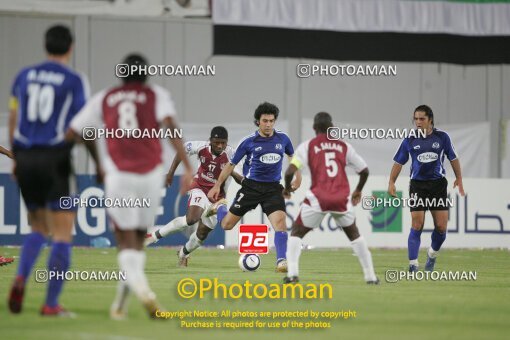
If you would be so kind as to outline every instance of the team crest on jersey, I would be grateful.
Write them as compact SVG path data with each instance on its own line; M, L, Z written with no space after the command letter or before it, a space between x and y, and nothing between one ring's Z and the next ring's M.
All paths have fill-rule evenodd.
M440 145L438 142L434 142L432 146L432 148L437 149L441 146Z
M200 156L200 159L201 163L205 163L206 161L205 157L204 156Z
M282 145L283 144L278 143L275 145L275 149L280 150L283 148Z

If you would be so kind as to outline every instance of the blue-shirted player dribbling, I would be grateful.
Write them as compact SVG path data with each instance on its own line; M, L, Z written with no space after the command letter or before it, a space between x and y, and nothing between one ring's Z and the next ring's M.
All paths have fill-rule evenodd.
M288 235L286 229L286 219L284 195L289 195L280 183L283 157L286 153L290 158L295 153L290 139L284 132L273 129L280 110L275 105L265 102L257 107L254 116L258 131L242 139L233 158L223 169L216 184L208 193L209 200L217 201L221 185L231 174L236 164L246 157L243 169L244 180L242 182L242 187L237 193L232 205L227 213L226 201L218 201L211 209L216 210L218 215L218 221L225 230L231 230L247 212L255 208L260 204L264 212L275 230L275 243L277 259L276 272L287 272L286 252Z
M424 225L425 211L430 209L434 223L434 230L431 236L431 246L428 250L425 270L433 271L438 253L446 237L448 217L448 207L446 203L447 195L447 183L443 164L445 155L450 162L456 177L453 188L458 186L460 195L464 196L460 163L450 138L446 132L434 128L434 117L432 109L426 105L419 105L414 112L414 121L417 128L426 132L426 138L410 137L404 139L393 159L395 162L391 171L388 190L390 195L396 196L396 190L395 183L402 168L411 155L411 171L410 196L415 198L417 204L411 208L412 224L408 240L409 271L413 272L418 270L418 255L422 230Z

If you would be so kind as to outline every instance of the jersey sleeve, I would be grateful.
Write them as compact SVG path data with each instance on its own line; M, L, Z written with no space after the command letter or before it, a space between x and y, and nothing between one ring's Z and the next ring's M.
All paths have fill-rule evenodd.
M307 142L302 143L298 146L294 155L291 161L291 165L292 163L298 169L302 169L304 165L305 166L308 166L308 155L309 141L305 141Z
M285 148L285 153L290 156L293 156L294 152L294 149L292 143L290 139L287 135L285 135L287 140Z
M155 105L156 113L156 118L158 122L162 122L166 117L172 117L176 116L176 111L174 103L171 97L170 92L165 89L161 87L156 85L151 86L156 95L156 101Z
M19 88L20 84L20 80L22 73L21 71L15 78L11 87L9 103L8 102L9 110L17 110L18 106Z
M69 118L74 117L84 106L89 96L89 85L88 80L84 74L78 74L72 88L72 102L69 113Z
M70 128L76 132L76 133L81 134L84 128L90 127L95 128L101 127L103 125L102 114L102 104L106 91L104 90L93 96L71 121L70 124Z
M409 154L408 147L409 143L407 138L404 138L399 148L394 156L393 160L397 163L401 165L402 165L406 164L409 158Z
M445 135L444 150L447 157L449 161L453 161L453 160L457 159L458 156L457 155L454 147L448 134L447 133L443 134Z
M197 155L199 151L199 150L208 145L208 142L204 141L189 141L191 142L186 142L184 146L186 153L190 156Z
M367 164L363 158L357 153L352 145L348 144L347 145L346 164L351 167L358 173L368 167Z
M238 146L237 147L234 155L231 160L230 159L231 164L236 165L242 160L247 153L248 151L248 144L250 140L250 138L245 138L247 139L242 140Z

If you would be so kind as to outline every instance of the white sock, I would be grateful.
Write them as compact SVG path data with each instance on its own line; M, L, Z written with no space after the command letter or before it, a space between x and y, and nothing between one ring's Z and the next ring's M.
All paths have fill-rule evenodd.
M416 260L410 260L409 263L411 265L419 266L419 264L418 259L414 259Z
M184 230L188 225L186 221L186 217L185 216L181 216L175 218L162 228L158 229L159 233L162 237L165 237L171 234ZM155 239L159 239L155 236L156 230L153 234L153 235Z
M351 242L352 247L354 252L357 256L359 260L361 266L363 270L365 281L373 281L377 280L373 265L371 254L366 243L365 239L361 236L355 240Z
M433 247L429 247L428 252L428 256L431 258L435 258L439 255L439 251L436 251L431 248Z
M130 291L129 287L126 281L120 280L118 283L116 296L111 306L112 310L116 311L120 311L124 313L127 313L128 303L129 299Z
M196 232L190 236L190 237L188 241L185 245L186 250L190 253L197 249L198 248L203 244L203 241L198 238Z
M118 254L118 260L120 269L125 272L127 285L143 303L147 301L155 299L155 295L150 288L146 277L144 271L146 256L144 252L133 249L123 249Z
M295 276L299 276L299 258L301 253L302 247L302 239L298 237L294 236L290 236L288 239L286 256L287 258L287 267L288 271L287 276L290 277Z

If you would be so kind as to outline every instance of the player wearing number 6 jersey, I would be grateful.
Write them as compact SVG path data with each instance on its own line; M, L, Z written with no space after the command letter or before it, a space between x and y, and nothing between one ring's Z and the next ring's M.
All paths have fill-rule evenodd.
M154 294L150 288L144 270L146 257L142 247L148 226L153 224L159 205L164 178L162 163L162 148L160 138L137 138L125 135L121 139L115 135L98 139L98 143L101 148L101 162L93 155L97 165L105 170L105 197L119 200L124 198L147 199L150 203L149 207L108 207L107 211L114 228L119 250L118 261L120 269L126 273L127 281L119 281L117 295L111 307L110 314L113 319L123 319L127 312L126 298L131 290L142 303L151 317L155 317L156 312L159 308ZM121 129L138 129L142 131L158 130L160 127L173 130L177 128L175 120L175 108L169 92L158 86L145 84L146 78L144 74L128 73L123 79L123 84L103 91L93 96L71 123L68 137L72 138L77 135L90 138L85 128L104 128L113 131ZM181 193L188 189L192 176L191 167L180 139L170 138L171 142L186 169L181 181ZM147 61L142 56L133 54L126 57L123 63L128 65L130 70L133 65L147 66Z
M45 36L45 44L48 60L42 63L24 68L17 74L12 88L9 106L9 130L14 158L14 175L17 181L27 208L32 231L25 236L20 258L17 275L9 296L9 308L12 313L21 313L26 282L48 236L52 234L52 246L48 263L49 270L60 272L68 270L70 263L73 223L76 211L62 209L59 204L61 197L73 195L74 187L72 180L71 153L72 145L64 140L64 135L70 121L85 103L88 93L88 86L85 78L67 66L71 58L73 38L68 27L57 25L48 29ZM54 277L49 280L46 300L41 310L41 315L64 316L73 316L59 305L58 300L64 281Z
M217 181L218 178L225 165L229 163L234 151L232 147L228 145L228 132L223 126L216 126L211 131L209 141L190 141L185 144L185 150L189 156L196 156L199 161L199 167L195 176L189 192L188 207L186 215L177 217L163 227L157 230L152 232L146 236L145 245L151 244L168 235L190 228L198 222L197 230L191 235L188 241L178 252L178 265L182 267L187 267L189 254L200 247L207 237L210 232L214 229L217 223L217 215L206 216L208 215L204 212L209 209L212 204L208 198L207 194ZM180 158L176 156L167 175L167 186L172 184L174 174L180 162ZM242 177L234 171L231 176L239 183L241 183ZM225 184L221 188L220 199L225 199Z
M331 116L325 112L321 112L315 115L313 127L317 136L299 145L293 158L285 174L285 189L290 192L294 191L291 182L294 175L298 170L304 167L309 167L312 183L311 188L307 191L305 201L301 204L298 216L292 227L291 235L288 241L287 255L288 267L288 273L283 283L298 282L298 269L303 237L314 228L319 227L326 214L330 213L336 222L344 231L349 239L363 269L365 281L370 284L375 284L379 283L374 271L371 254L355 223L355 215L352 207L359 203L362 189L368 177L368 168L364 160L358 155L350 144L340 140L329 140L327 136L327 129L333 126ZM345 166L351 166L361 176L357 186L351 196L348 179L345 170Z

